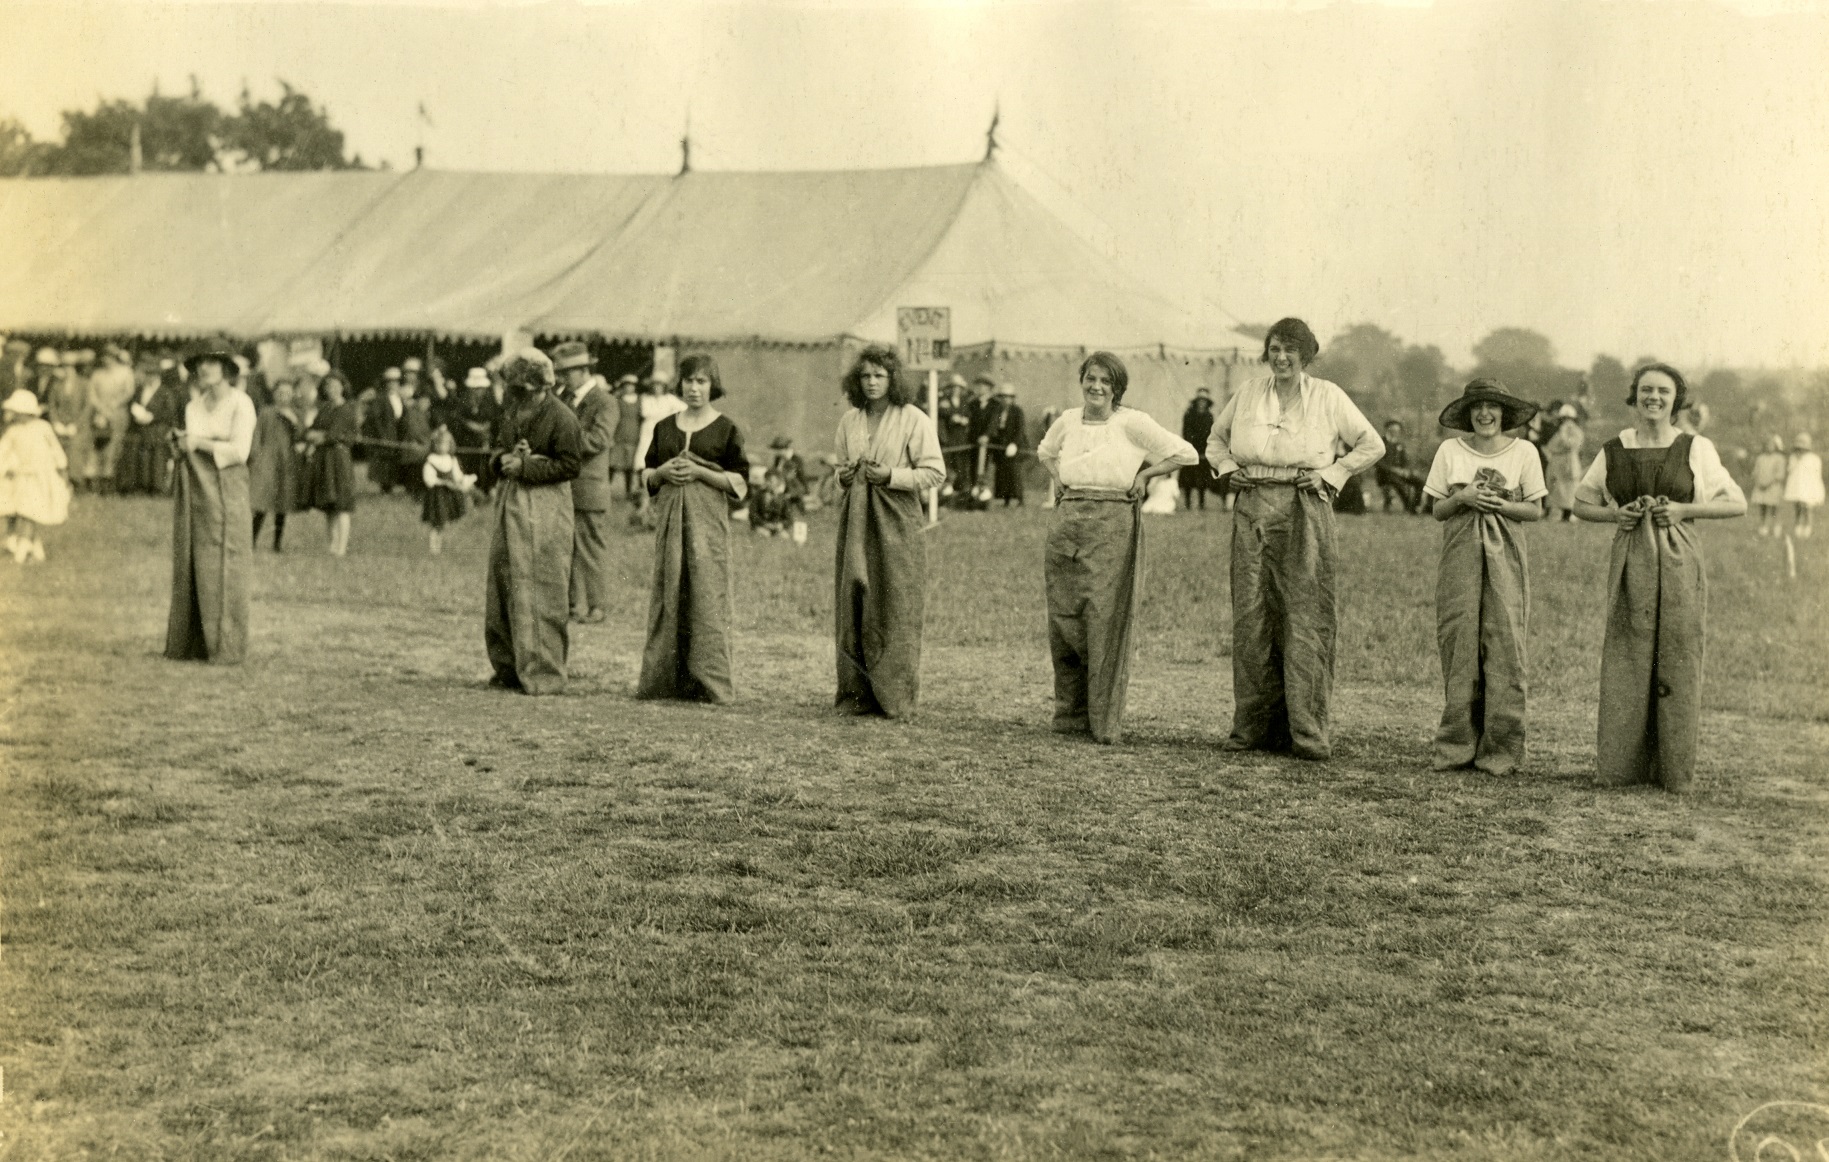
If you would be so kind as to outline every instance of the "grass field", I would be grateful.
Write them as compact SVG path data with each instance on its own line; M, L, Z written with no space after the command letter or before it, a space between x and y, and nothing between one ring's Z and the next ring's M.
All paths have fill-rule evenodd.
M1156 519L1126 746L1054 737L1039 574L1045 512L957 515L934 532L923 716L904 724L831 714L830 523L804 549L738 536L738 705L718 708L632 701L650 549L632 533L612 545L624 602L606 625L576 630L571 693L536 700L486 689L480 618L485 521L472 516L435 560L405 502L371 499L358 513L351 557L328 559L321 523L296 517L287 555L257 554L251 660L234 670L162 661L170 509L154 500L86 500L50 541L47 567L0 571L3 931L0 935L0 1159L800 1158L1726 1159L1736 1120L1767 1101L1829 1102L1829 980L1824 959L1829 712L1829 540L1800 543L1798 581L1781 579L1782 549L1739 521L1702 531L1711 566L1710 680L1697 791L1685 797L1592 784L1593 714L1608 529L1535 526L1532 767L1511 779L1427 770L1438 699L1432 611L1437 528L1422 518L1349 519L1334 762L1218 753L1230 717L1225 514Z

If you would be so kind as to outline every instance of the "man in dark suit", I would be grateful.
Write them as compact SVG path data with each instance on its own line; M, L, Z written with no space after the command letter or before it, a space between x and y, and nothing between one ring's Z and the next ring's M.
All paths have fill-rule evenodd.
M361 434L368 441L366 458L369 478L383 494L389 493L398 482L402 456L395 446L401 439L400 430L407 407L401 395L401 373L399 368L391 367L384 372L380 392L369 402L364 414Z
M1007 507L1013 502L1021 506L1024 500L1021 457L1026 440L1024 415L1016 400L1014 385L1006 383L998 388L995 396L981 414L978 443L986 449L988 469L993 477L993 499L1002 499Z
M553 365L561 385L561 396L577 416L580 438L581 468L570 489L574 513L574 547L570 586L571 615L574 621L598 623L606 618L605 532L611 492L609 462L620 411L606 381L594 372L595 360L584 341L561 343L552 350Z
M936 423L947 474L942 496L969 491L975 458L974 429L976 402L968 392L965 377L953 372L939 395Z

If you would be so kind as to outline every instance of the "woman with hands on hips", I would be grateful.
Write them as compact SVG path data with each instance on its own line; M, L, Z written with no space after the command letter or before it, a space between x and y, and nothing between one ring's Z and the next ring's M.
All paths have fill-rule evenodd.
M1045 585L1055 686L1054 731L1087 734L1102 743L1119 742L1143 576L1143 522L1139 511L1151 480L1199 462L1195 448L1141 411L1121 405L1128 386L1128 370L1116 355L1099 350L1086 359L1078 372L1083 406L1069 409L1053 422L1037 450L1038 459L1049 470L1057 504L1045 551Z
M1339 386L1305 373L1320 348L1310 328L1300 318L1284 318L1266 334L1262 358L1272 375L1246 384L1232 396L1215 419L1206 450L1215 476L1235 494L1230 567L1233 632L1234 721L1226 749L1288 750L1301 759L1324 760L1331 756L1329 713L1337 631L1336 532L1332 501L1354 475L1374 465L1386 451L1380 436Z
M1713 443L1705 437L1682 432L1673 420L1689 400L1682 373L1665 363L1649 363L1634 372L1626 401L1635 413L1635 424L1605 444L1576 489L1574 511L1581 520L1616 524L1609 566L1609 609L1602 655L1596 761L1601 781L1613 784L1654 782L1671 791L1685 790L1694 776L1706 617L1705 565L1692 521L1740 517L1747 511L1744 493L1724 468Z

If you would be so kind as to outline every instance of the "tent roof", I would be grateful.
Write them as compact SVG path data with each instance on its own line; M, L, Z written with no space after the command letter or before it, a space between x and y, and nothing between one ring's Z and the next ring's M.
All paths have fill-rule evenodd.
M649 341L894 339L896 306L952 305L955 346L1223 349L1250 342L1156 294L1085 242L991 162L970 165L866 171L594 176L440 172L141 176L0 181L0 330L164 335L386 332L497 336L514 329Z

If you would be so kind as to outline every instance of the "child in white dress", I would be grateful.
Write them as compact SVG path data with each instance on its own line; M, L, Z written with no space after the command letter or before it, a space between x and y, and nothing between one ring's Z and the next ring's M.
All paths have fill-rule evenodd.
M1794 535L1801 540L1813 535L1813 510L1825 502L1825 490L1821 459L1812 449L1812 440L1809 433L1805 432L1795 436L1792 453L1789 458L1783 496L1784 501L1791 504L1794 510Z
M42 418L38 399L26 389L15 390L1 405L6 429L0 436L0 514L9 518L5 547L17 563L45 561L41 527L61 525L67 520L70 498L67 456L51 425Z

